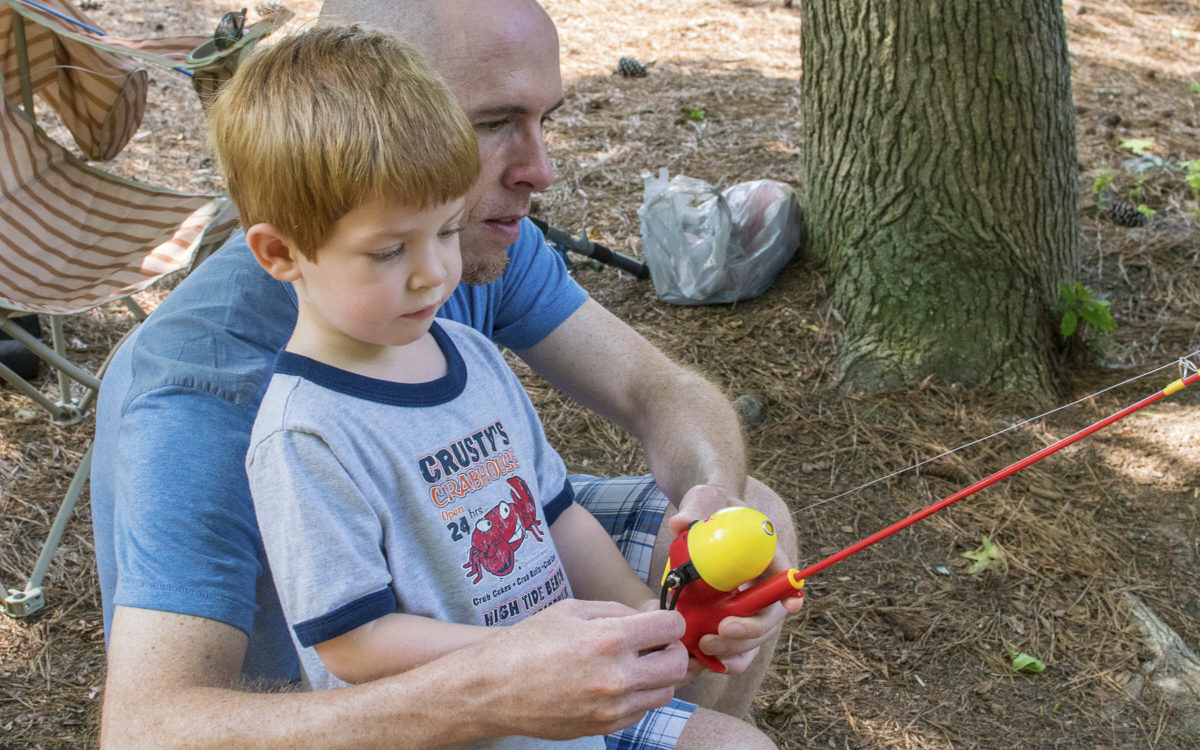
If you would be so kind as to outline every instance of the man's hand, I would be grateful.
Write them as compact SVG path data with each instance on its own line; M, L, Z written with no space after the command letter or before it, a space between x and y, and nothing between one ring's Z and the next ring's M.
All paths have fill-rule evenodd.
M637 722L648 710L666 705L674 695L674 686L686 679L688 657L680 641L684 631L684 621L678 613L659 610L642 612L617 603L574 600L561 601L511 627L497 628L495 635L458 653L477 652L493 679L509 683L505 703L485 712L491 718L506 718L504 724L495 727L496 735L519 734L550 739L565 739L582 735L611 733ZM491 686L502 692L502 685Z
M712 485L703 484L694 486L688 490L681 500L677 511L668 521L671 530L676 537L685 530L694 522L702 520L716 511L726 507L747 505L743 501L722 488Z

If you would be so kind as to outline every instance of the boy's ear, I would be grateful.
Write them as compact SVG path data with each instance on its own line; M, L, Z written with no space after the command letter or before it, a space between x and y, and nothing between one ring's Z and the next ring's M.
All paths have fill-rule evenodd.
M272 277L280 281L291 282L297 280L300 276L298 261L301 254L292 241L270 223L258 223L246 229L246 240L257 261Z

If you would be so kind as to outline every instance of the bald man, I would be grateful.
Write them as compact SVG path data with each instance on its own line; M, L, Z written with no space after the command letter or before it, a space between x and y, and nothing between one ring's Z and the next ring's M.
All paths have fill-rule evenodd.
M565 601L472 646L400 675L357 686L317 693L294 689L302 679L263 552L242 462L262 387L296 320L295 293L260 270L240 233L190 275L118 351L107 373L98 404L91 495L109 658L101 739L103 748L424 747L515 735L561 740L624 731L621 747L772 747L768 738L741 721L769 660L785 610L779 604L752 618L728 618L701 646L730 665L731 677L704 673L678 691L706 707L671 701L690 671L677 612L638 613L615 603ZM630 563L655 586L673 534L719 507L744 503L761 509L781 526L781 551L769 572L785 568L796 553L786 505L764 485L746 477L740 424L726 399L707 380L675 364L585 294L527 219L531 196L554 180L541 129L562 100L557 31L543 9L531 0L374 2L328 0L321 23L367 22L396 33L420 49L449 84L474 126L482 162L481 177L469 196L461 240L465 280L440 314L472 326L515 352L557 387L622 427L642 442L652 476L609 480L573 476L578 501L606 525ZM248 691L245 681L284 689Z

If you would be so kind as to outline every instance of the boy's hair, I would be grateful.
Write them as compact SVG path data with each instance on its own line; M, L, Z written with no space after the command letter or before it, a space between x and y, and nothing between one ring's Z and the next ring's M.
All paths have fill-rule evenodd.
M289 37L251 54L217 96L209 111L209 135L244 227L267 222L291 239L310 260L337 220L367 200L386 199L420 211L465 196L480 172L478 150L471 123L441 78L413 49L392 36L358 26L322 27Z

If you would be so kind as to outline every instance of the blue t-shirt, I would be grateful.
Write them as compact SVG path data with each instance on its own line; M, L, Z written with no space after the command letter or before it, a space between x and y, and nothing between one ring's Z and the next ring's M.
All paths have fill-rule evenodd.
M261 270L240 232L184 280L118 350L105 375L99 396L90 493L95 541L107 634L115 604L212 618L243 630L250 639L243 671L246 676L290 680L299 677L296 657L266 562L244 466L252 424L275 359L290 337L297 314L294 290ZM460 285L438 315L471 326L500 345L519 350L536 345L581 306L588 295L568 274L560 256L546 246L541 233L526 219L502 278L486 286Z

